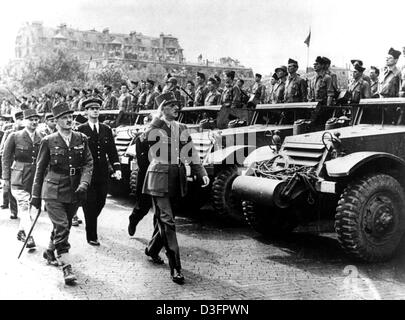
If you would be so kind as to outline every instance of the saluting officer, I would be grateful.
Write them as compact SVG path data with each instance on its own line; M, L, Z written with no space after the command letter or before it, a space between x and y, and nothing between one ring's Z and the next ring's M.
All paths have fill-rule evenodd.
M288 71L289 75L287 79L285 87L284 100L285 103L303 102L307 101L307 84L305 80L300 77L297 73L298 67L298 62L290 58L288 61Z
M6 140L2 160L2 176L7 187L11 187L11 192L17 201L20 218L19 230L17 235L17 239L24 242L31 226L30 205L30 201L36 162L40 143L43 136L36 130L40 119L40 117L35 109L26 109L24 112L24 120L26 120L26 127L22 130L11 133ZM27 248L31 249L35 247L34 238L30 236L27 243Z
M99 123L99 110L102 103L102 99L92 98L84 101L83 105L87 113L88 118L88 122L79 126L78 131L84 133L88 138L88 143L93 159L93 174L91 182L87 192L87 198L83 205L83 209L86 225L86 236L89 244L95 246L99 246L97 230L97 219L101 212L105 204L106 200L108 185L108 164L110 163L114 170L114 175L116 179L121 180L121 173L119 160L111 128L105 124Z
M386 98L389 97L398 97L400 92L401 84L401 73L399 69L398 69L396 65L401 52L391 48L390 49L386 58L386 67L384 68L384 72L382 80L380 84L380 97Z
M72 285L77 279L72 270L71 263L69 237L72 220L78 209L80 202L84 199L92 177L93 161L88 145L87 137L83 133L72 131L73 117L73 112L65 101L53 106L52 112L57 122L57 132L43 138L38 155L37 164L34 180L31 204L39 209L41 205L41 199L44 199L48 215L53 225L48 249L44 253L44 258L51 264L57 264L54 253L55 249L59 260L63 267L63 275L66 284Z

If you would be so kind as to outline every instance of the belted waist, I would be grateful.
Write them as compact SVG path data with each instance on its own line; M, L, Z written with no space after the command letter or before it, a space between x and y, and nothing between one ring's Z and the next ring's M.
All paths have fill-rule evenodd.
M36 158L32 158L32 161L25 161L17 160L16 158L15 162L17 163L28 164L35 165L36 163Z
M52 167L51 165L50 170L51 171L55 173L71 176L74 176L80 174L82 169L81 167L75 168L64 169L56 167Z

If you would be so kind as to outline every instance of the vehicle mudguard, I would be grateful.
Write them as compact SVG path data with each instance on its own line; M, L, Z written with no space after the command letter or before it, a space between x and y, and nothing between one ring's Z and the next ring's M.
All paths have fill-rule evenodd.
M348 155L331 160L325 162L326 170L330 177L344 177L352 175L358 169L366 164L370 163L375 160L380 160L386 159L392 162L396 163L405 169L405 161L397 156L388 153L380 152L356 152Z
M247 149L249 153L253 151L256 147L255 145L235 145L237 146L232 146L220 149L215 151L210 154L206 161L206 164L218 164L227 163L231 164L232 161L233 163L235 153L237 152L241 152L237 159L240 159L241 164L245 159L244 154L242 152Z
M254 163L261 161L267 160L271 160L273 158L277 155L277 151L275 150L270 146L262 146L252 151L246 158L243 163L244 167L248 167Z

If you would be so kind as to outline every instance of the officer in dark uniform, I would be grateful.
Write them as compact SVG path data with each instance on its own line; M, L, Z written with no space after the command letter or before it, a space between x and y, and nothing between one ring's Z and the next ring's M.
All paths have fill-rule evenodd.
M11 192L17 201L20 218L19 230L17 235L17 239L24 242L31 226L32 220L30 214L30 201L33 181L34 177L36 161L41 140L43 136L37 131L40 118L35 109L26 109L24 112L24 118L27 122L25 129L11 133L6 140L2 160L2 177L7 187L11 187ZM35 246L34 238L30 236L27 243L27 248L33 249Z
M65 283L71 286L77 279L72 270L71 264L69 236L73 214L77 212L80 202L84 200L87 190L92 178L93 162L86 135L82 133L72 131L73 117L73 112L65 101L53 106L52 112L57 122L57 132L43 138L38 155L37 164L34 180L31 203L35 208L40 208L42 199L44 199L48 215L53 225L50 242L48 248L44 253L44 258L50 263L54 264L56 260L54 253L55 249L62 267Z
M174 120L178 115L179 102L171 91L157 97L156 102L162 112L162 117L153 119L145 135L151 146L149 152L150 164L147 171L143 188L143 192L152 196L155 229L151 240L145 251L146 255L153 257L157 257L161 249L165 247L171 271L171 279L177 283L184 283L184 277L181 271L180 255L176 235L174 218L180 202L179 198L184 197L187 191L187 183L185 162L190 163L192 172L196 174L205 187L209 184L209 179L195 149L186 126ZM192 154L183 150L184 145Z
M14 115L14 122L13 126L5 131L0 145L0 155L2 158L4 150L5 143L9 135L24 128L23 122L23 111L17 111ZM3 204L2 209L7 209L10 205L11 216L10 214L10 219L17 219L18 209L16 200L12 194L10 186L3 186Z
M101 212L105 204L106 200L108 185L108 164L110 163L115 171L114 175L119 181L121 178L121 173L119 160L111 128L104 124L98 122L99 110L102 103L101 99L93 98L83 101L83 107L87 110L88 121L78 127L78 131L84 133L88 138L88 143L93 159L93 174L91 182L87 192L87 198L83 205L83 209L86 225L86 236L89 244L95 246L99 246L97 230L97 219Z
M189 94L185 94L185 98L186 104L187 107L191 107L194 105L195 95L195 85L193 81L190 80L188 81L187 82L185 91Z

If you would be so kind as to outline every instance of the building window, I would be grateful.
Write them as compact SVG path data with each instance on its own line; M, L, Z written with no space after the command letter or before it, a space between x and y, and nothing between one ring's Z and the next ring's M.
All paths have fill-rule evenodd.
M73 47L77 47L78 42L76 40L72 40L74 41L71 41L71 46Z
M90 47L91 49L91 43L89 42L85 42L85 48L89 49Z

